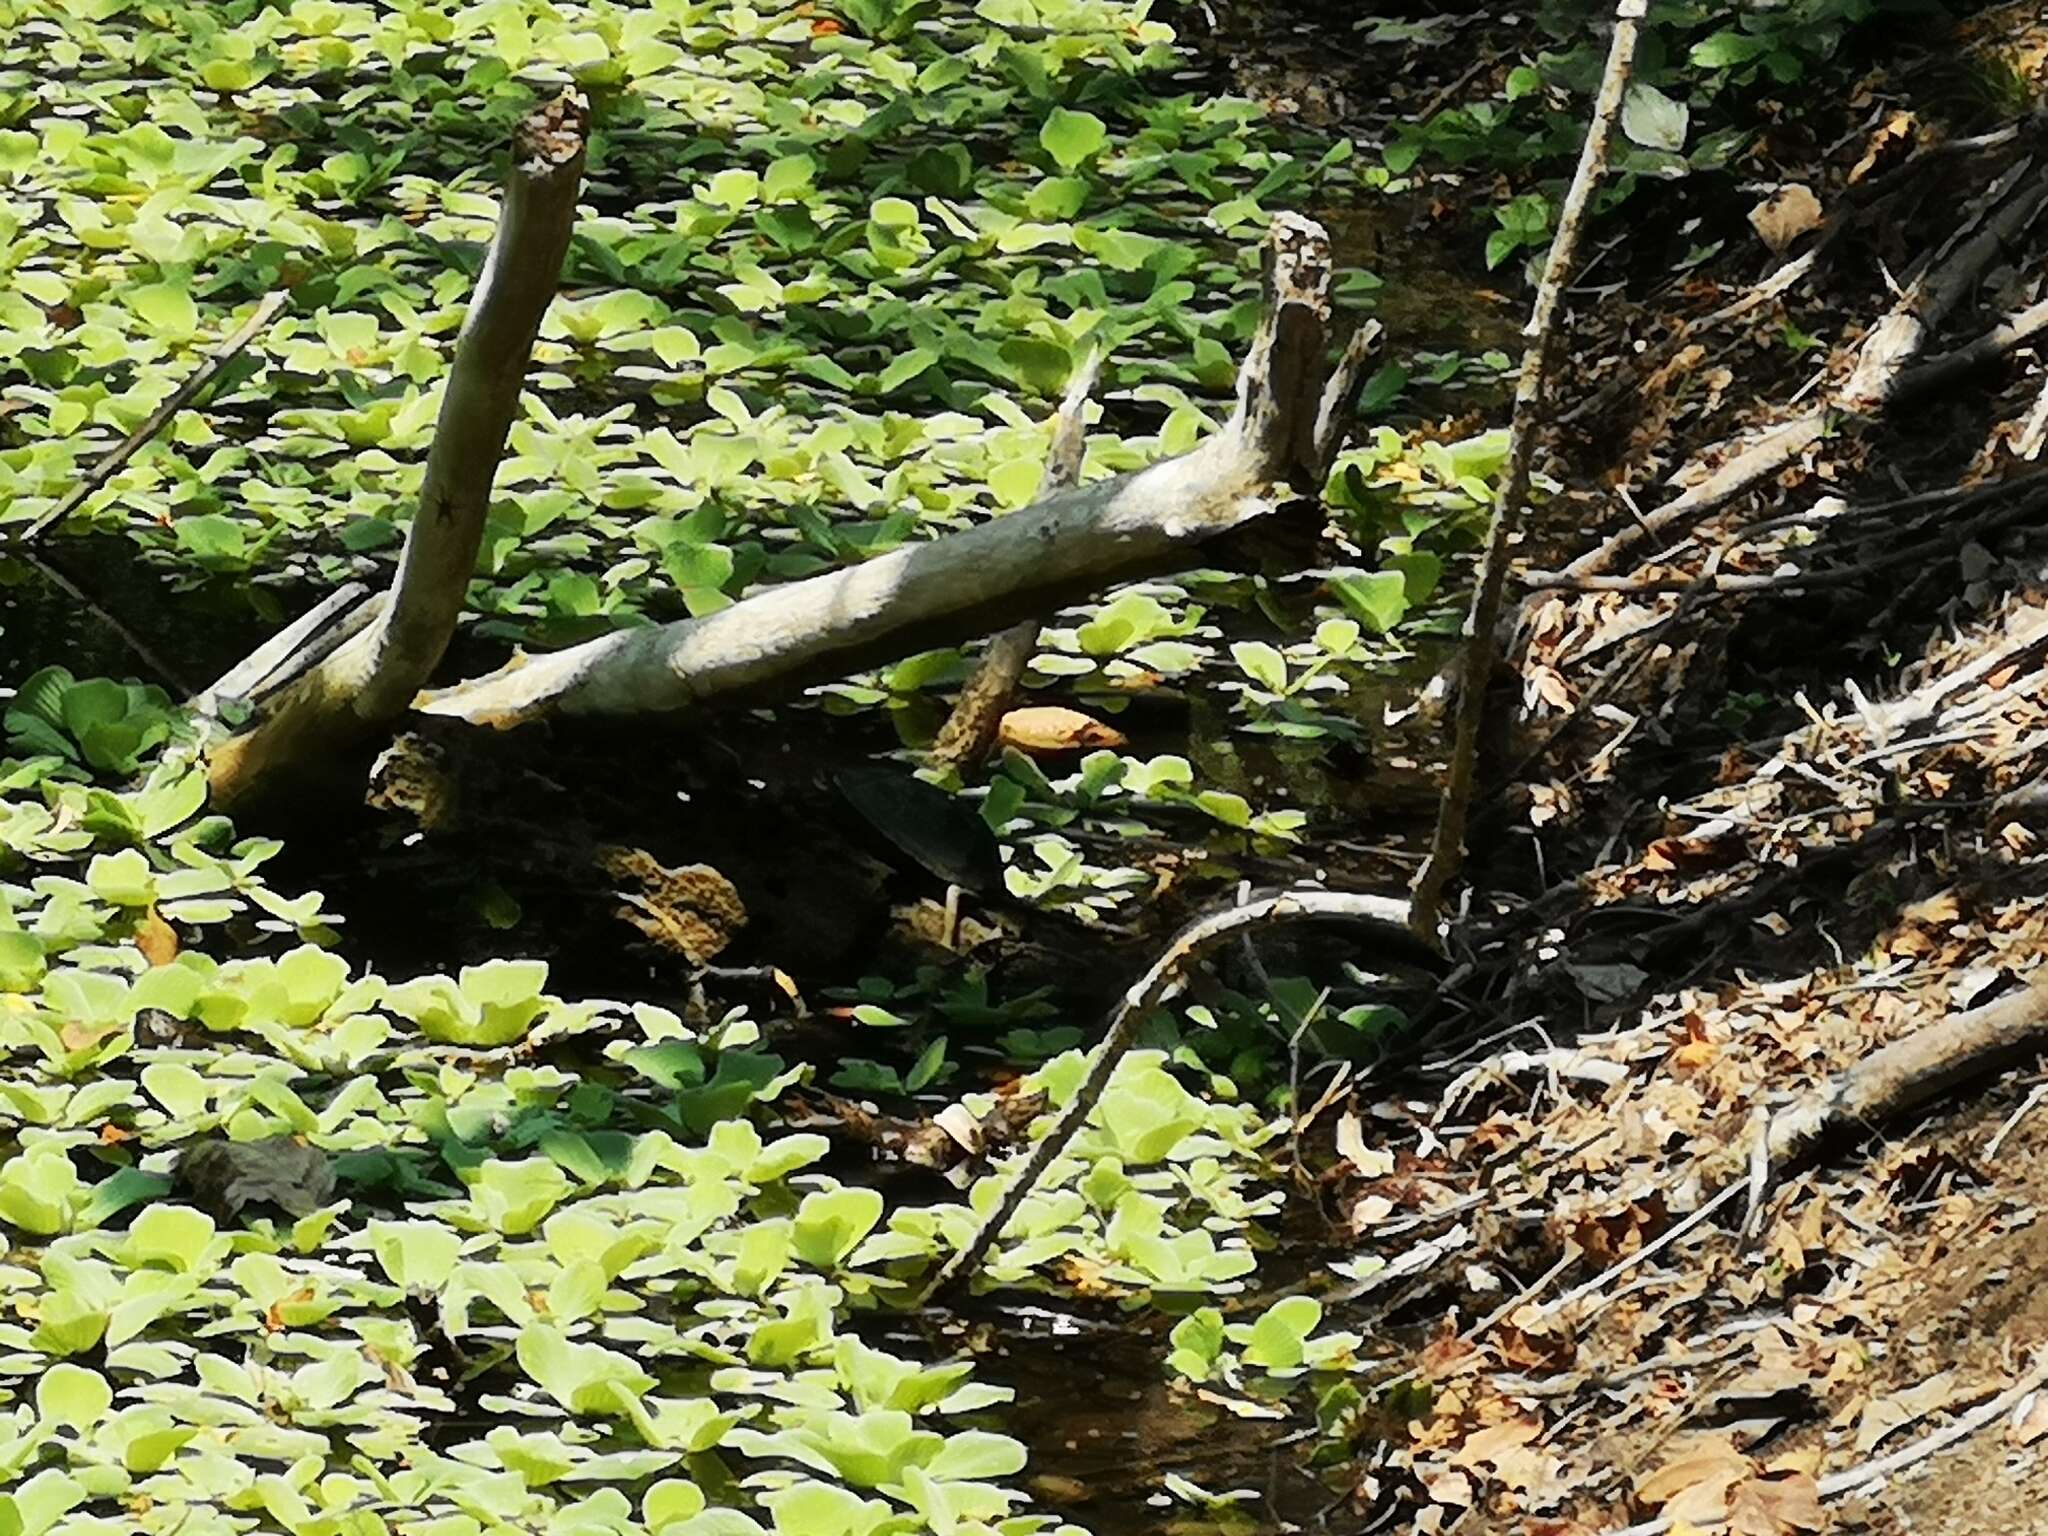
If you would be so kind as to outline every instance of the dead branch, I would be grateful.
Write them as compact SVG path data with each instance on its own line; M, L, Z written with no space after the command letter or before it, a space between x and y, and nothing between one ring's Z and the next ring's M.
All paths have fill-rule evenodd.
M478 552L492 487L542 318L555 293L581 187L588 116L581 98L567 93L520 125L498 229L456 346L417 503L392 589L369 623L289 678L251 725L220 740L208 754L209 773L215 801L228 804L266 784L276 773L316 760L404 712L438 663L459 619ZM277 675L277 660L260 672Z
M1918 391L1942 383L1941 375L1916 375L1912 368L1933 329L1955 306L1998 253L2018 239L2048 201L2048 179L2029 158L1995 189L1987 210L1946 245L1863 340L1854 373L1827 403L1758 433L1742 445L1719 444L1672 477L1673 482L1696 481L1668 503L1642 515L1563 569L1579 577L1607 571L1642 539L1697 520L1792 465L1835 425L1853 428L1919 396Z
M1430 852L1413 885L1412 919L1420 931L1435 934L1444 891L1463 863L1465 832L1492 674L1497 660L1496 634L1503 604L1510 548L1527 500L1557 314L1573 270L1590 197L1605 168L1610 140L1626 91L1646 0L1620 0L1608 57L1579 161L1564 201L1524 336L1527 342L1511 416L1506 470L1495 502L1479 577L1465 623L1453 746Z
M1440 972L1443 964L1433 948L1410 931L1407 903L1396 898L1304 888L1265 895L1199 916L1181 929L1140 979L1121 998L1094 1053L1086 1078L1009 1184L997 1206L927 1286L920 1299L922 1305L971 1278L1018 1209L1092 1113L1144 1017L1176 991L1192 965L1207 953L1258 926L1307 921L1334 921L1362 930L1389 961Z
M1875 1125L1906 1112L1999 1065L2048 1041L2048 978L2038 978L2025 987L1895 1041L1839 1072L1815 1098L1774 1114L1767 1134L1771 1161L1778 1166L1797 1157L1831 1134L1855 1126Z
M246 320L222 342L123 441L97 461L71 491L29 523L11 542L23 545L33 544L47 531L72 515L216 378L223 368L267 328L290 301L290 292L280 290L265 296Z
M854 566L767 589L715 614L623 632L549 655L522 655L492 674L426 696L422 709L480 724L511 726L547 714L625 714L676 710L709 702L782 695L925 646L949 644L1005 623L1036 617L1121 581L1180 567L1194 545L1266 515L1293 493L1314 493L1325 443L1320 437L1331 272L1328 237L1314 222L1283 213L1270 230L1266 313L1239 375L1237 408L1228 426L1189 453L1126 475L1066 491L1000 518Z
M1901 374L1897 388L1908 396L1924 396L2010 355L2016 349L2048 328L2048 300L2015 312L1972 341L1918 363Z
M970 767L984 760L995 743L1003 714L1017 690L1036 650L1042 626L1038 617L1023 620L994 637L958 697L929 754L935 762L956 768ZM1041 499L1080 485L1086 446L1086 408L1105 360L1100 348L1093 350L1071 380L1056 416L1038 494Z

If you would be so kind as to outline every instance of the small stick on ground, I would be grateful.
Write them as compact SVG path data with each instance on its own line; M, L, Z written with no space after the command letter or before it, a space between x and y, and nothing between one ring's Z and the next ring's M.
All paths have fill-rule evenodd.
M1435 934L1444 892L1463 862L1466 822L1473 789L1511 546L1527 498L1557 315L1573 270L1591 195L1605 168L1609 144L1621 110L1646 5L1645 0L1620 0L1607 62L1578 165L1563 204L1525 335L1527 343L1512 412L1506 469L1495 505L1478 581L1464 629L1454 743L1430 853L1413 886L1412 918L1420 932Z
M935 762L958 769L970 768L984 760L995 745L1002 717L1021 684L1039 642L1042 620L1030 617L993 637L935 740L930 755ZM1080 485L1086 446L1086 407L1103 367L1103 352L1097 347L1074 374L1057 413L1037 497L1041 499Z
M941 1269L918 1299L922 1306L972 1278L1015 1213L1089 1117L1130 1046L1139 1022L1175 990L1191 966L1207 953L1255 927L1284 922L1335 921L1364 930L1392 959L1434 970L1442 968L1439 957L1409 929L1407 902L1377 895L1299 889L1270 894L1200 916L1181 929L1160 956L1118 1002L1082 1084L1009 1184L998 1204L963 1247Z

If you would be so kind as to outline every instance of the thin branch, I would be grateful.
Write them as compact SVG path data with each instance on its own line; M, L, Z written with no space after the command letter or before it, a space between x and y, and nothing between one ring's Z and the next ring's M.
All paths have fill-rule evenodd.
M1303 888L1270 894L1202 915L1183 927L1143 976L1128 989L1115 1008L1081 1085L1009 1184L1000 1201L968 1241L940 1270L919 1299L922 1305L971 1278L1019 1208L1092 1113L1131 1044L1140 1021L1175 991L1192 965L1205 954L1258 926L1306 921L1336 921L1365 931L1393 960L1438 971L1442 961L1408 926L1407 904L1397 898Z
M1503 604L1510 547L1521 520L1529 488L1557 314L1573 269L1591 196L1605 168L1610 140L1621 110L1646 5L1645 0L1619 0L1607 62L1578 164L1562 207L1525 335L1527 343L1511 417L1506 469L1496 501L1477 584L1465 624L1454 742L1430 853L1414 884L1412 918L1422 932L1435 933L1445 890L1463 863L1465 833L1496 650L1496 633Z
M189 404L218 376L222 369L272 323L290 300L290 293L282 289L266 295L247 319L232 333L118 445L98 460L69 493L26 525L10 542L25 545L38 541L45 532L71 516L129 462L137 451L157 436L174 417Z

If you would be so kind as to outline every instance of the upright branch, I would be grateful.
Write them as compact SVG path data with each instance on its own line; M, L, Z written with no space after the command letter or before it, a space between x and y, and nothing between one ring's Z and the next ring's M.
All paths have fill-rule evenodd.
M227 804L263 786L274 774L314 761L402 715L439 662L460 618L478 553L493 485L543 316L556 291L581 186L589 115L579 96L567 92L519 125L498 228L456 346L419 495L393 587L368 620L306 666L304 647L295 645L272 666L236 668L235 696L244 700L268 683L272 690L252 722L217 742L208 755L215 800ZM282 687L275 686L280 667L291 670L295 655L302 664ZM215 687L207 702L224 706L228 691Z
M986 757L997 739L1002 715L1021 683L1038 644L1042 625L1039 617L1023 619L994 637L959 695L930 752L934 761L958 768L972 767ZM1038 495L1042 498L1079 486L1085 458L1087 405L1101 370L1104 355L1097 347L1075 373L1056 415Z
M922 648L954 643L1054 609L1122 580L1177 569L1195 544L1261 517L1294 496L1317 490L1333 444L1322 404L1329 390L1354 387L1358 357L1348 353L1333 381L1325 359L1330 317L1331 248L1320 225L1283 213L1269 231L1264 315L1239 375L1237 409L1228 425L1189 453L1123 476L1061 491L1017 512L853 566L766 589L724 610L690 620L620 632L546 656L521 656L492 674L428 696L425 711L505 727L549 714L630 714L781 695Z
M1431 849L1413 887L1412 919L1420 932L1435 934L1445 889L1463 863L1465 833L1496 650L1496 634L1503 604L1510 547L1520 524L1529 489L1557 314L1574 265L1591 196L1603 172L1612 135L1626 91L1646 0L1620 0L1608 57L1579 161L1562 208L1524 335L1527 343L1512 411L1506 467L1493 510L1478 580L1464 628L1453 748Z

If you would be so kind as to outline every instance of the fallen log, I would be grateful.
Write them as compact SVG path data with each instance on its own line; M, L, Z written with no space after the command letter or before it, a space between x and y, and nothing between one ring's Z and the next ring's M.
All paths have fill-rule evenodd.
M559 652L518 656L494 673L423 696L421 710L503 728L551 714L612 715L673 711L707 703L774 698L919 649L950 644L1048 613L1119 582L1183 568L1195 547L1315 491L1349 413L1327 407L1354 388L1365 348L1353 345L1334 371L1326 363L1331 321L1329 239L1319 224L1281 213L1270 228L1263 319L1239 373L1236 410L1226 427L1186 454L1100 483L1068 489L1008 515L844 569L769 588L717 613L669 624L619 632Z

